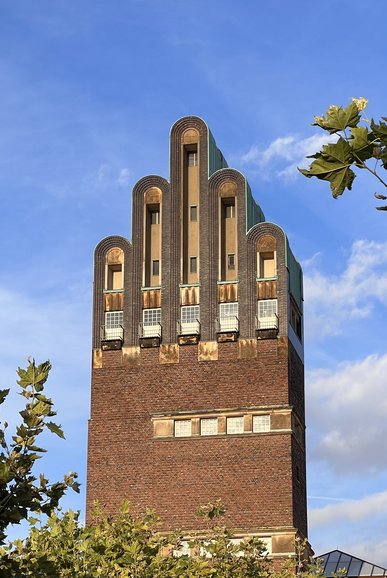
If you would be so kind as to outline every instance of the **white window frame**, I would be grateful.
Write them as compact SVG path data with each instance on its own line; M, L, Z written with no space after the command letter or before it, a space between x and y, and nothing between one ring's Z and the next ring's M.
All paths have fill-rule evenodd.
M253 415L252 431L255 433L269 432L271 428L271 419L270 414L260 414L256 415Z
M143 309L143 332L142 337L156 337L160 336L161 314L161 308L155 308L151 309Z
M221 303L219 306L219 321L220 331L225 332L237 332L239 329L239 323L238 316L239 306L238 302L233 302L229 303Z
M191 437L192 435L192 420L190 419L182 419L180 420L175 420L174 423L174 436L177 437Z
M200 326L200 305L192 305L190 306L182 306L180 312L181 334L185 335L190 334L198 334Z
M266 299L262 300L257 300L257 310L258 328L265 329L277 328L278 322L278 299Z
M244 432L244 416L231 416L226 418L226 433L230 435L233 434L243 434Z
M217 435L218 433L218 420L215 416L215 418L202 418L200 421L200 435L205 436Z
M105 328L104 335L105 339L111 340L116 339L123 339L123 327L122 329L123 321L123 311L110 311L105 313Z

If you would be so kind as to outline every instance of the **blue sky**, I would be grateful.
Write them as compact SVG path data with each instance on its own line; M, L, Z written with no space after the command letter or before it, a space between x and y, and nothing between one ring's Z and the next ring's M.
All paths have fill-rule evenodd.
M327 0L320 2L301 0L262 2L221 0L186 2L175 0L71 0L0 1L0 181L2 265L0 271L0 371L2 388L15 382L14 368L31 355L40 361L50 358L54 367L48 389L56 403L67 440L47 438L48 454L39 465L53 480L72 469L78 471L84 488L82 496L69 495L64 505L84 509L87 418L89 414L92 257L95 245L108 234L131 236L131 188L140 177L152 173L168 177L168 135L174 120L192 113L207 121L229 164L245 174L267 218L285 227L295 254L304 266L308 433L308 468L310 539L317 554L338 548L387 567L387 464L385 451L387 404L384 386L387 372L387 263L386 214L375 211L377 183L362 173L354 183L354 190L334 202L325 183L314 182L299 175L296 168L320 141L321 134L309 124L331 104L347 104L351 96L369 98L368 116L386 115L385 51L377 29L384 30L387 13L386 0ZM15 396L7 407L11 418L18 403Z

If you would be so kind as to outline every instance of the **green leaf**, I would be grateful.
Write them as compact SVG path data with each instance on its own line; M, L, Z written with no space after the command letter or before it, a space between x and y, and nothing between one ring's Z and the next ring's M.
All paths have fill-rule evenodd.
M0 390L0 404L3 403L8 394L10 390L11 389L3 389L5 390Z
M355 175L350 167L355 161L351 147L341 136L337 142L329 144L323 146L322 151L307 158L315 158L308 170L304 169L298 169L302 174L309 178L314 176L322 180L326 180L330 182L332 194L335 198L343 193L346 187L350 191Z
M7 463L2 462L1 464L0 462L0 484L6 484L9 480L9 467Z
M355 127L351 129L351 137L349 141L349 144L358 158L363 162L369 158L373 157L374 153L374 137L373 133L369 131L366 127ZM357 162L358 166L363 166L358 163Z
M61 430L61 426L58 425L53 422L47 422L46 425L50 431L58 436L63 439L65 439L65 437L62 428Z
M331 134L333 134L348 127L355 127L359 122L361 117L358 109L355 103L352 103L345 108L333 105L331 105L326 114L326 116L320 116L322 117L315 116L313 126L319 126Z

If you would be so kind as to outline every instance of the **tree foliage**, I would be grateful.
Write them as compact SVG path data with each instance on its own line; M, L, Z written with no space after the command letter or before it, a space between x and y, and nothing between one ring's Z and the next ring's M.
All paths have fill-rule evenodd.
M336 141L323 146L321 150L308 157L315 159L307 169L299 169L302 174L309 178L314 177L324 180L329 181L332 194L335 199L342 194L346 189L351 190L356 175L354 171L355 168L369 171L383 186L387 188L387 184L379 174L380 169L387 170L387 118L383 116L378 123L364 115L363 111L367 105L367 100L362 97L358 99L353 98L351 103L345 108L335 105L331 105L324 116L315 116L313 125L319 127L330 134L339 136ZM375 193L376 199L387 200L387 196ZM387 206L379 206L377 210L387 210Z
M4 542L7 527L11 524L16 524L25 519L33 512L38 513L50 514L58 505L60 499L69 486L79 492L79 485L76 481L76 474L72 472L64 477L63 481L50 484L42 473L38 476L33 472L35 463L46 450L39 445L38 438L46 429L64 439L64 435L60 426L49 419L57 414L53 409L53 403L44 393L44 386L47 380L51 367L49 361L36 366L34 360L29 359L27 369L18 368L17 373L19 378L17 382L20 387L20 394L25 400L25 408L19 412L22 419L21 423L16 427L16 431L9 442L6 435L8 426L7 422L0 423L0 543ZM0 390L0 404L5 403L10 389Z
M301 578L322 578L321 568L304 570L301 543L299 556L284 563L280 570L275 570L265 553L263 544L255 537L239 543L233 542L231 530L218 525L219 504L211 505L202 511L209 524L207 531L193 537L189 543L192 555L182 554L182 537L178 534L166 534L159 531L160 520L151 511L136 519L131 513L128 501L124 502L117 517L111 518L104 515L100 507L96 507L93 524L84 528L79 522L78 514L70 511L63 514L52 512L45 524L33 521L29 536L24 540L17 540L0 550L0 578L11 578L33 576L37 578L96 578L192 578L196 577L223 578L293 578L296 572Z

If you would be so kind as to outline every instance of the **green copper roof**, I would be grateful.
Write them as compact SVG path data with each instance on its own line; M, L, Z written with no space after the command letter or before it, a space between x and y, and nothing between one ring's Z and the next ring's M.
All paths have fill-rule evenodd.
M229 167L222 153L218 148L216 144L215 140L210 130L208 128L208 178L215 172L220 169Z
M246 232L250 230L253 226L261 222L265 222L265 217L263 212L259 205L255 201L252 194L250 186L246 180Z
M290 248L288 240L286 238L287 248L287 265L289 273L289 290L294 299L299 307L301 314L303 310L303 289L302 270L300 265L294 256Z

